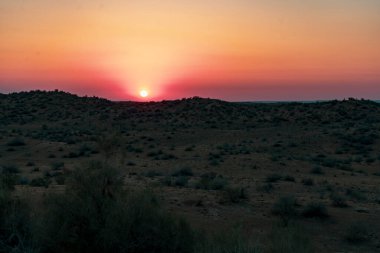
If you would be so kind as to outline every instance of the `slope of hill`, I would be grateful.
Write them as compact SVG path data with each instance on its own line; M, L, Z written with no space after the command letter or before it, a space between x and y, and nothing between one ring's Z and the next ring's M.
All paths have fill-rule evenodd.
M106 159L121 169L124 176L124 183L131 188L151 187L163 200L171 212L183 214L194 226L219 229L241 223L253 238L267 238L273 224L278 218L277 208L283 196L291 196L298 203L293 207L297 214L295 218L310 236L317 252L351 251L356 252L374 252L379 248L380 215L380 104L371 101L354 99L313 103L232 103L214 99L206 99L197 97L172 101L152 102L113 102L98 98L80 97L62 92L48 92L37 91L0 95L0 165L4 168L14 167L19 179L16 189L19 194L32 194L37 199L47 192L59 191L65 185L64 180L69 172L92 160ZM346 237L352 222L357 220L369 231L363 243L355 244L347 242ZM313 205L325 210L326 220L324 215L306 212Z

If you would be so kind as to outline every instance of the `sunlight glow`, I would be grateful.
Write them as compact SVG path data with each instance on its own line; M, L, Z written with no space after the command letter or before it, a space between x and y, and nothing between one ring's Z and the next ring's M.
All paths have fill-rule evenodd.
M146 98L148 96L148 92L145 90L141 90L140 92L140 96L144 98Z
M196 1L176 0L150 1L146 0L134 1L111 0L105 1L58 1L36 0L31 1L3 0L0 4L0 93L36 89L60 89L83 95L106 97L113 100L140 100L145 98L153 101L193 96L214 97L231 101L262 100L314 100L331 98L360 97L378 99L380 88L380 52L379 48L380 0L332 0L310 1L294 0L290 1L268 0L246 1L210 0ZM145 97L139 93L143 90L148 91Z

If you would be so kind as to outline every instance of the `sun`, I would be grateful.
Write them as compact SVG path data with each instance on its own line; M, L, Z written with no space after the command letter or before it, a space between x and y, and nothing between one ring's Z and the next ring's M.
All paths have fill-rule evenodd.
M149 95L147 91L145 90L141 90L140 92L140 96L144 98L145 98Z

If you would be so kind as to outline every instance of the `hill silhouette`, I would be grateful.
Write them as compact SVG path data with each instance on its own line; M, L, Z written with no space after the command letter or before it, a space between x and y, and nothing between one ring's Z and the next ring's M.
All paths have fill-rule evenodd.
M81 97L64 92L56 91L49 92L39 91L8 94L0 97L1 120L3 124L7 122L25 122L61 120L79 118L86 114L94 120L102 120L106 118L110 120L124 120L133 122L137 119L145 124L154 119L154 124L161 123L165 124L169 121L176 126L190 127L199 126L205 127L215 125L227 128L254 127L260 124L278 124L282 122L287 122L307 124L331 124L335 122L345 121L349 122L359 121L378 122L380 117L380 105L372 101L351 99L340 101L334 101L310 103L272 103L268 104L258 103L245 103L227 102L215 99L195 97L169 101L153 102L112 102L105 99L94 97Z

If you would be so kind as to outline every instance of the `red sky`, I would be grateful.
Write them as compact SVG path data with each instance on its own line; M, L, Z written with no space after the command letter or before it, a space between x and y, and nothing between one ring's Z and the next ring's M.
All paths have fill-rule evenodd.
M376 0L288 0L228 1L196 0L192 1L180 0L173 1L71 0L62 1L40 0L5 0L0 2L0 92L4 93L23 90L44 89L59 89L83 95L94 95L117 100L141 100L138 95L143 88L149 92L148 100L173 99L194 96L211 97L234 101L271 100L312 100L351 97L380 99L380 1Z

